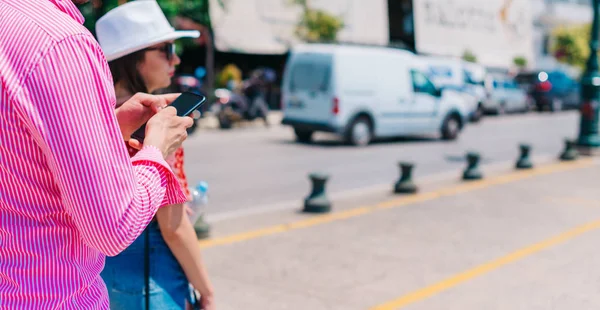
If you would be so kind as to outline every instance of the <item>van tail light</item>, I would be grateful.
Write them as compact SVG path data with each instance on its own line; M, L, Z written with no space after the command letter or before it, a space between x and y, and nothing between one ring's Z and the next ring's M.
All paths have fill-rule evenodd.
M339 101L338 97L334 97L332 103L332 112L335 116L336 115L339 113Z
M552 85L549 81L546 81L539 83L536 85L536 89L537 91L546 92L551 90L552 89Z

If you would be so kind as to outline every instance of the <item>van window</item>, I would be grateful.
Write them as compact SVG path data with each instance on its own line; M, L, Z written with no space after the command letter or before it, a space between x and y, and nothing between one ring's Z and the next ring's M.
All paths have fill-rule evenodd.
M426 93L435 96L436 92L436 88L434 85L423 73L416 70L411 70L411 74L413 85L414 92L422 93Z
M452 68L448 67L440 66L430 66L429 68L429 72L430 76L435 77L443 77L448 78L452 77Z
M475 79L472 73L467 70L463 70L464 82L464 83L474 85L484 86L484 81Z
M331 69L330 65L325 63L311 62L300 62L293 65L291 69L290 90L293 91L319 91L326 92L329 88L330 73Z

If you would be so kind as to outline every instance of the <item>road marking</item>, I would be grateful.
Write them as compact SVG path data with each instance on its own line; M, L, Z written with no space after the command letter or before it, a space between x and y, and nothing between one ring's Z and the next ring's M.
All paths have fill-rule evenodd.
M276 234L289 231L323 224L355 217L375 212L381 210L405 206L437 199L442 197L453 196L497 185L506 184L533 177L543 175L580 168L592 166L595 162L593 159L584 159L574 162L562 162L551 164L530 170L515 171L507 174L478 181L465 182L430 192L419 193L411 196L403 196L386 201L373 205L360 207L343 211L320 215L311 218L290 223L282 224L222 237L212 238L199 240L200 248L207 248L239 242Z
M583 234L600 228L600 219L593 222L580 226L551 238L516 251L505 256L455 275L451 277L427 287L412 292L399 298L381 305L371 308L371 310L387 310L398 309L413 303L423 300L436 294L456 286L471 279L476 278L510 263L517 261L551 247L567 241Z
M544 200L545 201L549 203L557 204L561 204L576 205L586 207L600 207L600 200L594 199L589 199L577 197L545 197Z

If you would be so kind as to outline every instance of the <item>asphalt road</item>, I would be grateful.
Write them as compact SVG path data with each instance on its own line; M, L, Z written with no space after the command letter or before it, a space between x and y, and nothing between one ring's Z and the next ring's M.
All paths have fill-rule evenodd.
M570 111L555 114L545 113L541 114L535 113L497 117L487 117L477 124L469 124L462 133L458 140L450 142L440 141L434 138L418 139L400 139L377 142L365 148L348 147L334 137L326 135L317 135L315 143L308 145L295 143L292 128L276 125L266 128L260 125L226 131L202 129L185 141L186 161L185 166L191 186L202 179L209 182L210 203L207 212L209 218L273 207L297 201L299 206L311 188L307 174L314 171L329 173L331 177L327 185L329 193L345 193L376 186L390 186L398 177L397 161L406 160L416 163L415 178L455 171L458 177L465 164L463 158L466 151L479 151L482 155L482 163L489 164L515 160L518 155L518 146L522 141L531 144L533 156L558 156L564 145L564 138L576 137L579 121L577 112Z

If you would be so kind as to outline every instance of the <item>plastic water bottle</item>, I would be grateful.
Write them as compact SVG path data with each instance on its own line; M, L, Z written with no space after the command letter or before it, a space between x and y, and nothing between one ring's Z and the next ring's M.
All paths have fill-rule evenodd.
M208 183L204 181L200 181L196 186L191 192L192 200L189 205L192 210L192 214L189 215L190 219L193 225L204 213L205 207L208 202Z

